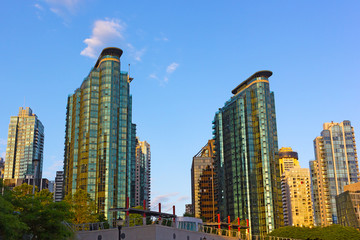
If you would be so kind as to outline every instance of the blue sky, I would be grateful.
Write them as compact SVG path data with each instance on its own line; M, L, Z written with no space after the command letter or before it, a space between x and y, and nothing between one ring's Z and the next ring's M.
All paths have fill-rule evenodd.
M191 202L190 170L192 158L212 136L211 123L215 113L231 96L231 90L257 70L270 70L274 73L270 80L270 87L275 93L279 147L289 146L298 151L301 167L308 167L308 161L314 158L312 140L321 133L323 122L349 120L355 128L355 135L360 133L360 93L360 45L359 16L360 5L357 1L150 1L49 0L26 0L20 1L3 1L0 19L1 112L0 123L0 155L5 156L7 132L10 116L18 114L18 108L25 105L31 107L45 126L44 178L54 179L55 170L62 170L66 103L68 94L73 93L93 66L102 48L112 46L123 49L122 70L127 70L131 63L133 106L133 119L140 139L150 142L152 154L152 197L154 205L161 201L168 212L172 204L176 204L178 214L184 213L184 204Z

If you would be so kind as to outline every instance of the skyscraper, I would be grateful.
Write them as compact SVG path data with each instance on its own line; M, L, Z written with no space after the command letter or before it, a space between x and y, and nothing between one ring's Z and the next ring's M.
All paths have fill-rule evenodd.
M207 144L193 157L191 172L192 194L192 204L195 217L204 219L207 221L212 222L216 221L215 217L218 211L217 204L214 178L215 180L214 163L214 140L209 140Z
M4 177L5 163L4 159L0 157L0 178L3 179Z
M56 174L54 186L54 201L57 202L62 201L63 199L64 181L64 172L62 171L56 171Z
M338 224L345 226L348 226L356 228L360 230L360 182L344 186L344 192L336 196L337 212L338 220Z
M296 166L300 166L299 164L298 157L298 153L294 151L293 151L291 147L282 147L279 151L279 157L280 171L280 175L281 175L286 171Z
M125 207L126 198L129 193L128 169L133 158L132 153L132 138L133 134L132 113L132 98L130 94L130 83L132 79L127 72L120 71L120 58L123 52L120 48L105 48L100 55L95 65L79 87L74 93L68 97L66 123L64 167L64 191L65 195L73 193L78 189L86 190L95 201L98 211L104 214L110 222L118 217L114 212L110 214L109 208L116 208Z
M311 188L310 173L309 169L305 168L300 168L299 166L295 166L287 170L283 173L282 180L283 203L284 213L284 226L300 226L309 227L314 225L313 214L313 210L311 198Z
M336 196L344 192L344 186L347 185L358 182L359 173L354 130L349 121L344 121L340 123L324 123L321 136L316 137L314 141L315 157L316 160L310 162L310 166L313 195L314 205L314 209L316 225L325 226L338 223L337 219Z
M43 156L44 140L44 127L36 115L32 113L32 110L28 107L24 108L20 107L18 116L11 116L8 133L8 138L6 154L5 171L4 176L5 184L11 187L14 187L22 184L27 175L35 175L35 182L39 189L40 186L40 180L42 177Z
M223 220L228 214L232 222L239 217L241 221L248 219L251 233L263 235L283 225L283 215L279 163L274 93L270 91L268 78L272 75L272 71L258 71L235 88L232 92L234 94L216 114L213 124L215 142L217 179L219 210Z
M150 207L150 176L151 156L150 145L145 141L140 141L139 138L136 138L136 149L134 169L134 173L132 183L134 190L131 191L131 194L134 200L133 206L143 206L143 200L147 201L145 206L148 210Z

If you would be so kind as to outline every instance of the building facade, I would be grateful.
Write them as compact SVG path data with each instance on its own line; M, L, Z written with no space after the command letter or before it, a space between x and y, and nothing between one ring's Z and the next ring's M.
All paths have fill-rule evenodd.
M337 213L338 219L338 224L345 226L348 226L360 229L360 182L344 186L344 192L336 196Z
M217 178L218 196L219 212L223 221L228 215L233 222L237 217L241 220L248 220L251 234L264 235L279 227L283 226L283 216L278 148L274 93L270 91L268 78L272 75L272 71L258 71L231 91L234 95L216 114L213 123L216 155L215 162Z
M300 166L296 166L290 169L284 171L282 178L282 194L283 198L284 220L284 225L286 226L309 227L314 226L313 211L313 206L311 196L311 184L310 173L309 169L303 168L298 167Z
M194 215L197 218L201 218L208 222L214 222L217 220L215 218L218 211L217 204L214 178L215 180L214 163L214 146L215 140L209 140L207 144L193 157L191 172L192 194L192 203Z
M283 173L288 170L296 166L300 166L299 164L298 157L298 153L294 151L293 151L291 147L282 147L279 151L279 155L280 173L281 177Z
M3 158L0 157L0 178L3 179L4 177L5 166L5 162Z
M10 187L14 187L22 184L27 175L35 176L36 181L35 182L39 189L40 187L40 180L42 177L43 155L44 143L44 128L41 122L36 115L32 113L32 110L28 107L24 108L20 107L18 116L12 116L10 120L6 153L5 171L4 176L5 184Z
M349 121L344 121L340 123L324 123L321 136L316 137L314 141L315 157L316 160L310 162L311 179L313 191L314 211L316 225L321 226L326 226L338 223L336 201L335 197L345 191L343 186L358 182L359 172L354 130Z
M146 209L150 209L150 196L151 192L150 189L151 181L150 183L151 157L150 145L145 141L140 141L139 138L136 138L135 168L133 186L134 184L134 191L131 192L134 199L134 204L131 206L143 206L144 199L146 203L145 205Z
M64 167L64 195L73 194L78 189L86 190L95 202L99 213L103 213L110 222L118 218L117 212L110 212L109 209L125 207L126 200L129 195L129 182L128 169L133 158L131 149L133 141L132 106L132 98L130 94L130 83L132 79L127 72L120 72L120 58L123 51L117 48L106 48L101 53L95 65L79 87L74 93L68 97L66 123Z
M54 200L55 202L59 202L63 200L64 196L64 172L62 171L56 171L56 175L54 185Z

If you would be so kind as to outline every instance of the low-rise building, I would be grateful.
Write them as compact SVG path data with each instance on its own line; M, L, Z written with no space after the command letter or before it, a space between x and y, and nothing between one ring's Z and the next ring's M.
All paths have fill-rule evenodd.
M344 192L336 196L336 200L338 219L338 224L345 226L349 226L360 229L360 182L356 182L358 183L351 184L344 186Z

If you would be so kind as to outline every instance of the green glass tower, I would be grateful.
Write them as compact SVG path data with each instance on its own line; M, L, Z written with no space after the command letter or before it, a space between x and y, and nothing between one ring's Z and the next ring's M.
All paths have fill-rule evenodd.
M264 235L283 225L283 219L281 191L281 183L279 167L278 145L274 97L274 93L270 91L268 78L272 75L272 71L258 71L235 88L232 92L233 96L215 115L213 123L216 156L215 157L215 167L217 174L217 179L219 212L222 220L229 216L232 222L238 218L243 221L248 221L251 234Z
M117 218L116 213L110 213L108 209L125 207L126 199L129 194L129 169L134 158L131 150L134 143L135 127L132 123L132 98L130 94L130 83L132 79L127 72L120 72L120 58L123 51L117 48L106 48L101 53L95 65L78 89L68 97L66 124L64 167L64 195L74 193L78 189L86 190L96 203L98 212L103 213L110 222Z

